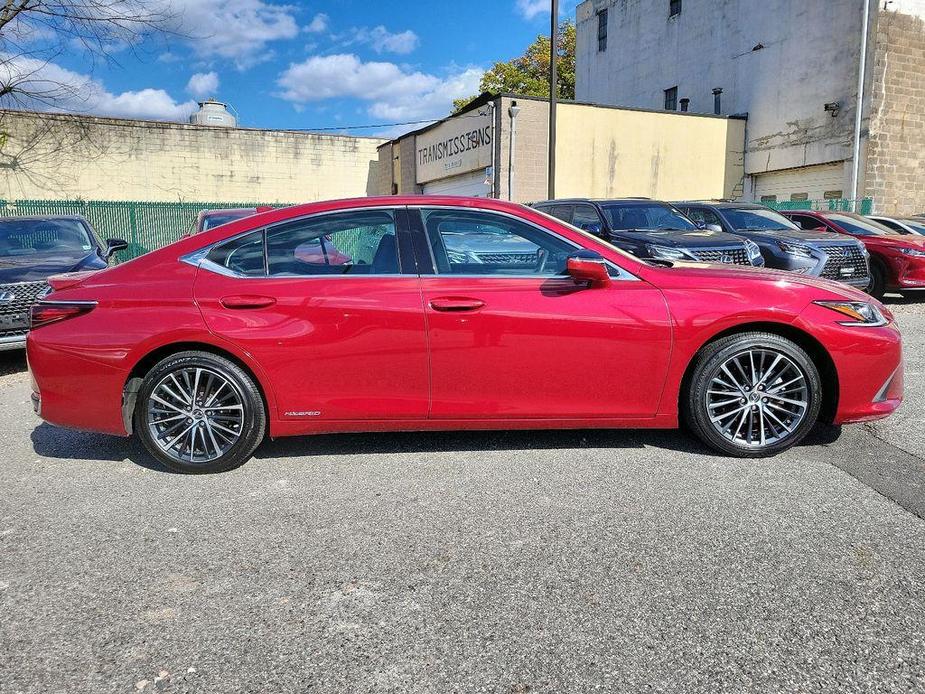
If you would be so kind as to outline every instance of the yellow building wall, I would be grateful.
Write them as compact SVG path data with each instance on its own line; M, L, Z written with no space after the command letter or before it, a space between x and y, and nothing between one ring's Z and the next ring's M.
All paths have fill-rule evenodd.
M312 134L303 132L209 127L174 123L0 111L0 197L7 199L78 199L156 201L296 203L336 198L365 196L377 192L381 184L377 148L385 139Z
M642 196L665 200L732 198L741 195L744 176L745 120L672 113L662 113L560 103L558 107L556 185L556 197L611 197Z

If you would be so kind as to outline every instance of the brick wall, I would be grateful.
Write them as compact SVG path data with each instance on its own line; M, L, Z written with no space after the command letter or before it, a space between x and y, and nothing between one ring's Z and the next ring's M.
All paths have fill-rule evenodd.
M864 194L874 198L877 211L886 214L912 214L925 212L925 99L925 20L912 14L880 10L875 37L869 133Z
M292 203L373 194L381 185L377 147L383 139L312 134L302 132L213 127L159 122L0 111L0 197L7 199L77 199L159 201L249 201L273 203Z

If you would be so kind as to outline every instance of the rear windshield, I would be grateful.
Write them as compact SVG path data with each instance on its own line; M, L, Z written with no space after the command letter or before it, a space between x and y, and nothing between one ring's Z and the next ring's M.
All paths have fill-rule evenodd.
M799 229L796 225L778 212L765 208L723 208L722 213L733 228L739 231L769 231L785 229L790 230Z
M254 211L244 210L233 211L211 214L204 217L202 224L202 231L206 231L227 223L253 215Z
M855 215L843 213L829 213L827 217L850 233L866 236L892 235L896 233L888 227L874 221Z
M602 205L608 217L613 230L675 230L684 231L696 229L695 225L678 211L667 205L661 204L634 204L630 205Z
M87 255L93 250L94 244L86 228L80 221L67 219L42 220L38 219L7 220L0 224L0 257L28 256L33 255L51 255L65 253L71 255Z

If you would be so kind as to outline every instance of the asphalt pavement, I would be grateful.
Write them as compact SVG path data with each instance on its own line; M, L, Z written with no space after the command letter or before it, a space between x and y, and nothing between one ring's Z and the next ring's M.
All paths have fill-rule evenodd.
M249 464L228 474L195 478L167 473L130 441L49 427L32 415L22 356L0 354L0 692L925 692L925 303L893 302L906 339L907 401L896 416L879 424L819 430L808 443L772 460L738 461L711 454L682 434L670 432L553 432L349 435L267 442Z

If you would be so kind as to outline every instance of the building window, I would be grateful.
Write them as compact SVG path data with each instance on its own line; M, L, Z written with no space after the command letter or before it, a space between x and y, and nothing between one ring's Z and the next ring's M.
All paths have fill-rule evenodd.
M777 201L777 195L764 195L760 197L760 202L764 204L775 204Z
M825 191L823 197L827 200L839 200L843 198L843 190L832 190L830 191Z
M794 202L801 201L808 201L809 197L808 193L794 193L790 195L790 200Z
M669 17L674 17L680 15L682 10L682 0L669 0L670 5L669 8Z
M665 110L676 111L677 109L678 87L676 86L671 88L664 90L664 106Z
M597 13L598 21L598 48L599 52L606 51L607 45L607 33L608 11L606 8Z

